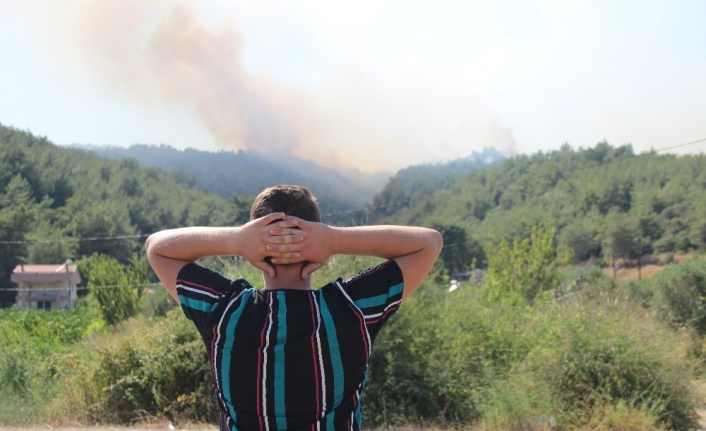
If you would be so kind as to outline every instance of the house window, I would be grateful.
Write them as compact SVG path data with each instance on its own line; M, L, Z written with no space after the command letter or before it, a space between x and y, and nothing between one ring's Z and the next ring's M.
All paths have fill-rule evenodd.
M37 301L37 309L42 310L51 310L51 301Z

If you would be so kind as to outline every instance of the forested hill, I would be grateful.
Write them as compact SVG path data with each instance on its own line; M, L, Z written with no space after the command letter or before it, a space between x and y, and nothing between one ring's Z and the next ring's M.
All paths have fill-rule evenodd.
M400 208L408 207L420 198L430 195L442 188L448 188L460 178L477 169L487 169L500 163L508 157L501 151L486 146L480 153L473 151L471 156L441 163L418 165L404 168L388 181L383 190L375 196L373 205L377 210L377 215L394 213Z
M465 254L455 259L461 267L481 257L480 244L490 238L528 237L532 227L540 224L554 227L557 231L559 242L572 248L576 262L593 257L633 257L653 252L670 252L704 248L706 244L706 157L702 155L684 156L649 154L634 154L631 145L616 147L601 142L594 148L574 150L567 144L557 151L512 157L501 164L486 170L477 170L457 180L448 188L435 189L423 188L412 194L395 187L395 177L376 198L372 222L433 225L444 230L447 247L444 251Z
M355 169L332 169L289 155L283 157L279 154L250 151L226 152L228 151L210 152L192 149L178 150L170 146L137 144L127 148L92 146L79 146L102 157L113 159L133 158L144 166L154 166L169 171L179 171L182 178L189 179L198 187L226 198L233 194L254 196L267 187L279 184L296 184L308 187L319 199L325 212L335 212L360 208L371 202L373 198L383 187L392 173L367 174Z
M95 252L111 255L125 262L131 254L142 249L145 235L166 228L193 225L218 225L239 224L248 219L250 202L236 198L228 200L181 183L179 177L153 167L143 168L133 158L119 161L103 159L84 150L58 147L42 137L0 125L0 288L10 286L10 273L17 263L55 263L90 255ZM0 303L8 301L7 295L0 295Z

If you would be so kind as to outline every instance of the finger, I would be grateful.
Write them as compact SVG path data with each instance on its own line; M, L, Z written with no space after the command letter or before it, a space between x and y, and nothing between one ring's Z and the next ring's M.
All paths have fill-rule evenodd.
M299 256L291 256L289 257L273 257L270 261L274 264L282 264L282 265L302 262L304 259Z
M262 271L266 273L271 277L276 279L276 273L273 267L267 263L263 261L258 261L260 262L251 262L251 264Z
M297 252L301 251L301 244L267 244L265 248L269 254L276 255L279 253L284 253ZM282 256L277 256L280 257Z
M280 221L275 220L270 226L273 227L278 227L291 228L299 226L300 222L300 220L295 218L292 218L288 216L284 216L286 217L278 220Z
M272 259L280 259L295 260L302 261L301 257L302 257L300 252L296 252L276 253L273 252L269 254ZM274 261L271 263L282 263L280 262Z
M287 244L291 247L301 247L301 243L304 241L304 237L301 235L282 235L280 236L273 236L265 239L268 245L276 246L281 245Z
M267 215L260 218L258 222L261 225L268 225L277 220L280 220L286 218L285 214L281 212L276 212L278 213L272 213Z
M270 235L277 236L300 236L303 240L303 235L301 230L293 228L278 227L274 227L269 230Z
M301 276L302 280L306 280L309 278L310 274L321 268L322 265L317 263L309 263L302 268Z

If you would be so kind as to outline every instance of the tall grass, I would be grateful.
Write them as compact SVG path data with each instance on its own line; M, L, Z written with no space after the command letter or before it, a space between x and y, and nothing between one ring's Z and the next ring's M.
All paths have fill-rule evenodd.
M408 302L378 337L365 407L368 419L379 425L436 422L443 425L479 423L485 426L523 429L533 423L552 422L563 428L590 424L616 409L651 420L653 425L682 430L690 429L695 422L696 395L692 388L693 366L685 356L689 337L678 336L668 327L653 318L649 311L630 301L627 293L603 278L581 286L581 280L595 278L596 273L589 270L588 274L573 273L581 278L570 296L546 297L532 306L516 306L501 302L488 303L482 286L469 285L450 293L431 286Z
M536 297L532 304L492 300L484 285L464 284L454 292L430 280L400 308L379 334L373 350L372 367L364 400L364 426L420 425L441 427L474 426L480 429L516 430L545 428L587 430L688 430L695 424L695 408L699 400L690 383L696 375L693 346L703 341L697 331L663 318L659 284L619 285L592 268L566 270L553 288ZM129 423L147 418L216 422L217 416L205 349L193 325L156 295L143 316L97 332L101 320L87 310L59 313L5 311L0 314L0 423L71 421ZM352 258L334 260L317 275L319 285L376 263L372 260ZM230 276L258 277L258 273L245 266L228 266L222 270Z
M78 361L78 356L71 348L76 342L103 328L98 312L85 308L79 308L74 310L43 312L28 310L0 310L0 400L0 420L4 423L19 423L41 419L44 414L46 405L61 392L60 381Z

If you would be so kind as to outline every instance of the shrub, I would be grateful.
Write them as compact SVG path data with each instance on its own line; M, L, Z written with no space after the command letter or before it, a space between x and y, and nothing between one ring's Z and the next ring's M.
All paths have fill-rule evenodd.
M655 295L653 302L653 306L659 318L676 328L693 328L701 336L706 335L706 261L699 259L691 259L680 264L668 266L653 278L652 282Z
M504 238L498 245L488 244L486 250L488 262L488 272L483 281L489 288L488 293L492 299L508 301L517 304L525 302L530 304L543 292L556 288L559 284L559 275L558 268L569 263L571 256L569 250L563 247L559 249L555 246L554 229L535 226L532 230L529 238L521 239L516 237L510 245Z
M82 273L84 273L91 293L98 302L105 321L108 325L113 325L137 314L143 293L143 285L148 284L148 266L145 258L134 253L130 260L129 265L123 265L116 259L108 255L93 254L92 256L82 259L78 263Z
M172 420L213 421L218 417L218 409L205 348L193 324L182 315L180 310L173 310L163 319L159 319L153 326L143 328L115 345L101 350L98 365L91 378L95 386L94 392L87 391L89 410L93 420L101 422L131 422L139 419L143 416L166 417Z
M164 287L158 286L148 292L144 295L140 305L140 314L146 318L165 317L168 311L178 307L179 304L174 300Z
M54 311L20 310L0 310L0 400L0 423L17 423L43 418L46 412L46 406L58 391L61 383L59 379L67 372L68 364L65 358L71 354L72 349L76 342L84 338L99 316L89 310L81 309Z
M479 393L492 382L505 375L515 362L525 356L531 345L531 337L523 331L527 314L506 303L488 305L483 301L487 294L474 285L464 285L460 289L450 293L431 286L423 286L385 326L378 337L373 353L370 379L366 394L364 417L376 425L437 422L444 424L469 424L482 418L477 406Z
M681 343L669 331L639 312L623 307L603 307L577 304L560 310L553 308L542 314L545 320L537 328L543 336L515 372L532 375L535 383L551 392L555 411L561 412L560 421L566 424L580 424L590 422L596 411L622 403L631 409L643 410L660 423L672 429L686 430L695 425L695 394L690 380L692 375L689 366L679 355Z
M599 298L613 294L617 286L614 280L603 272L600 267L594 265L586 267L578 266L562 271L559 275L559 282L558 286L554 291L555 297L562 299L566 299L571 296L580 295L585 298L590 299Z
M383 329L376 342L364 407L364 418L373 425L437 424L445 426L479 422L485 426L515 429L527 429L557 422L561 427L599 425L598 417L619 423L651 423L647 430L663 426L686 431L694 422L695 395L690 384L691 368L679 354L684 345L636 304L627 302L584 301L585 296L566 302L543 301L531 306L514 306L506 302L487 302L484 287L465 285L451 294L428 286L410 299Z

